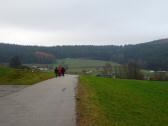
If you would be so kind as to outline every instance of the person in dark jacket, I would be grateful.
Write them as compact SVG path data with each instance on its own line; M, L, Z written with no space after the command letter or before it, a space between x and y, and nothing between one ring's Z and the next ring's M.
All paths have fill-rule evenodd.
M54 71L55 73L56 78L58 75L58 68L56 67Z
M63 66L62 69L62 73L61 71L62 75L63 77L65 73L65 68Z

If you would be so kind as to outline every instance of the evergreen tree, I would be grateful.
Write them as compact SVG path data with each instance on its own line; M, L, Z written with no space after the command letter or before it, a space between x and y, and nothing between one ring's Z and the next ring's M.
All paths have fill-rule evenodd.
M15 68L20 68L22 65L20 58L17 56L13 57L10 61L9 66Z

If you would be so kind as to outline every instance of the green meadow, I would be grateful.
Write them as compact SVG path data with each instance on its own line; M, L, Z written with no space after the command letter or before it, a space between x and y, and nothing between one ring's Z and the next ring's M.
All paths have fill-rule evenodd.
M38 82L41 81L54 77L54 74L51 72L46 72L34 71L30 70L16 69L5 67L0 66L0 85L30 85Z
M100 71L101 67L105 65L106 63L110 63L113 66L118 66L119 64L109 61L96 60L92 59L83 59L77 58L79 59L69 58L64 58L66 59L61 59L57 60L57 64L55 65L67 65L68 67L68 71L66 72L71 73L75 73L79 74L83 72L81 71L90 71L90 70L94 73L96 73Z
M151 81L133 80L125 80L106 78L101 78L90 76L81 76L79 82L77 93L77 110L78 118L77 122L79 126L168 126L168 82Z

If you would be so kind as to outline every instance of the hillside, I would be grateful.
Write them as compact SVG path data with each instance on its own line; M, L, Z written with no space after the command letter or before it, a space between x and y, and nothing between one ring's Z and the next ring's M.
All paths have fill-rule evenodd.
M61 64L62 65L66 67L66 66L68 67L67 72L68 73L77 73L79 74L85 71L85 72L89 71L93 74L96 74L101 71L103 66L107 63L109 63L113 66L118 66L119 64L114 63L110 61L97 60L89 59L83 59L77 58L79 59L70 58L67 58L63 59L57 60L57 64L55 64L55 66L58 65L57 66Z
M46 63L46 64L55 62L55 59L66 58L81 58L90 59L103 60L107 60L119 63L124 64L131 60L135 60L144 68L156 70L168 70L168 56L167 58L168 52L168 39L161 39L163 40L158 40L146 43L138 44L134 45L116 46L111 45L107 46L57 46L51 47L29 46L23 46L19 45L5 44L1 43L0 46L0 63L9 62L10 58L14 56L19 55L23 63Z

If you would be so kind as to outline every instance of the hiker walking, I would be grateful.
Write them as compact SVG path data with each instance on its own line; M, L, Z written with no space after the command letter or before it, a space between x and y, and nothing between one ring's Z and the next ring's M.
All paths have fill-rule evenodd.
M62 68L62 76L64 76L65 72L65 68L63 66Z
M58 75L58 68L56 67L54 71L55 73L56 78Z
M62 67L60 65L58 68L58 76L61 76L62 74Z

